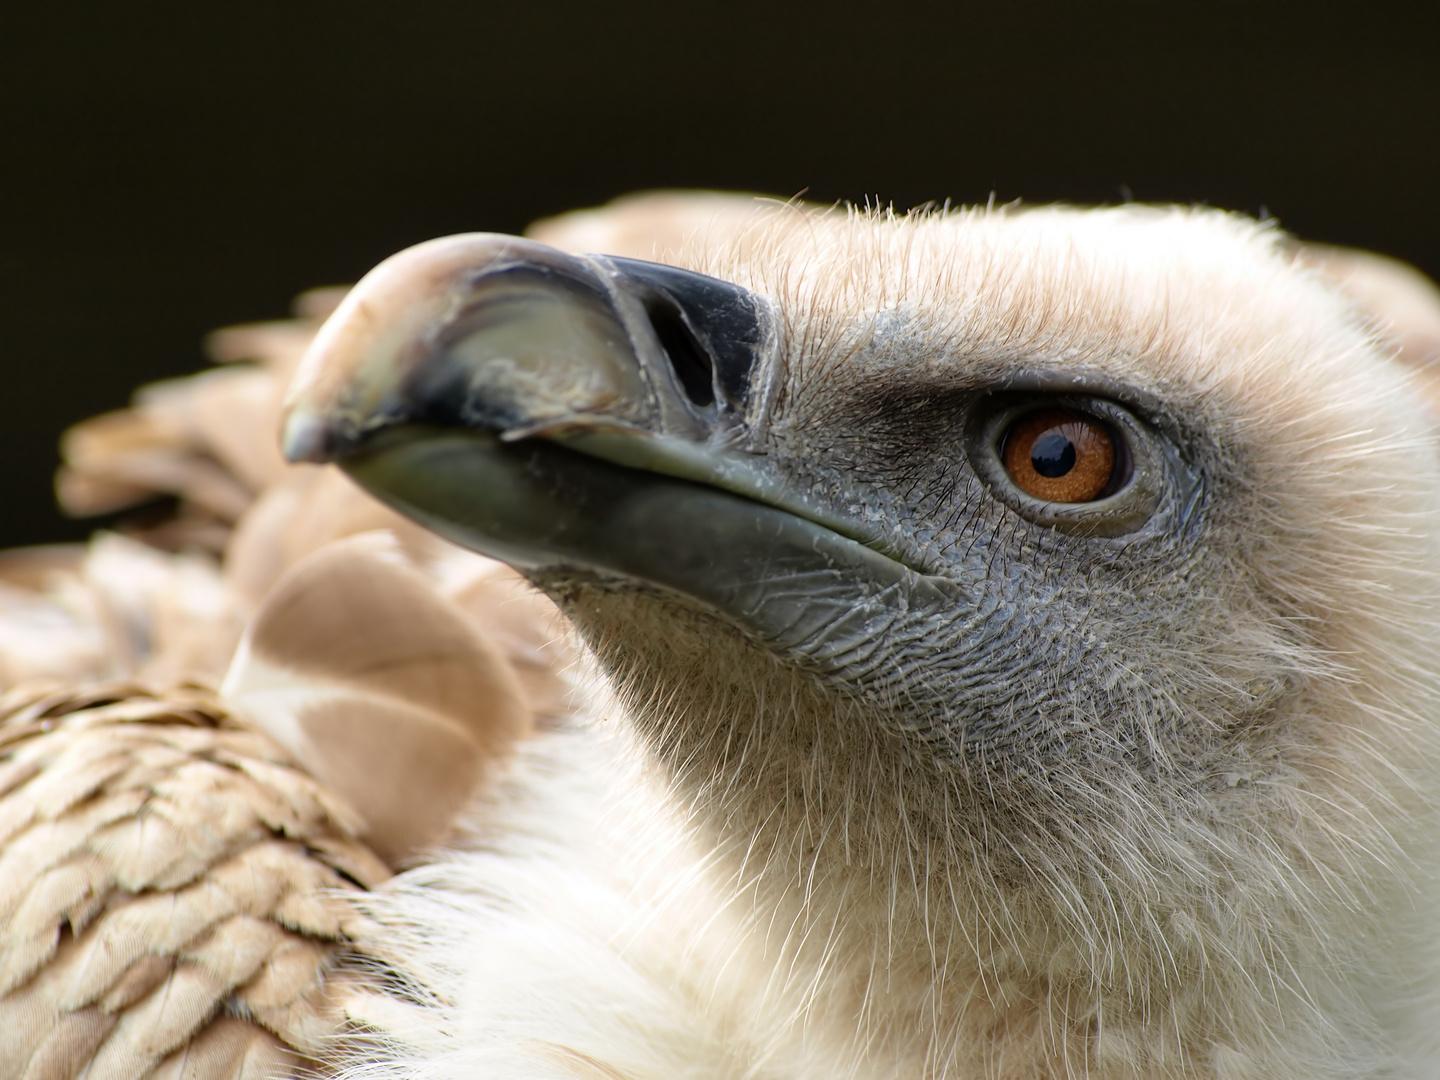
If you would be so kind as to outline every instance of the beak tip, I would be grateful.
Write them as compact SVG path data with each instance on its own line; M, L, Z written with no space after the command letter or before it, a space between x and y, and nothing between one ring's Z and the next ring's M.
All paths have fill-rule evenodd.
M281 448L286 460L293 464L304 463L327 463L336 457L337 441L331 427L324 420L302 407L296 407L291 409L284 422L281 438Z

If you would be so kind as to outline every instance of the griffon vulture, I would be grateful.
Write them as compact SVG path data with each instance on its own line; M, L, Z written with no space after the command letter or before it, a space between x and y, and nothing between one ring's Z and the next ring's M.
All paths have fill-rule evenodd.
M465 620L459 554L372 510L400 539L344 539L303 560L235 548L260 503L241 515L224 566L242 640L218 700L337 794L311 850L339 851L360 837L401 873L346 876L346 926L331 918L325 1039L282 1036L351 1078L511 1077L740 1080L1109 1077L1299 1080L1440 1076L1440 467L1429 359L1440 321L1429 285L1361 255L1303 249L1272 228L1212 210L1016 208L907 215L830 212L699 196L650 198L542 224L531 239L479 234L436 240L392 257L349 292L313 342L291 389L282 443L292 461L333 462L379 500L460 547L508 562L561 609L584 642L567 690L533 689L517 656ZM391 727L450 750L387 760ZM304 497L267 509L266 528L307 512Z

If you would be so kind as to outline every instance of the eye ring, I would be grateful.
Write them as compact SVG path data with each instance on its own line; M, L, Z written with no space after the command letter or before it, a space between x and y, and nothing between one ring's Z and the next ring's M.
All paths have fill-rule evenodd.
M967 448L975 471L1000 501L1031 522L1070 533L1116 537L1139 529L1157 510L1166 480L1165 459L1152 432L1125 408L1110 400L1077 395L999 394L982 399L972 414Z

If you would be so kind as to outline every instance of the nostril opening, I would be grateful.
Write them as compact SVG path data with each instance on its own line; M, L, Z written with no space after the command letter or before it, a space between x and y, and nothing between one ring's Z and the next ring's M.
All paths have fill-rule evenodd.
M645 302L645 310L658 339L685 394L694 405L701 408L711 407L715 403L713 361L708 352L686 323L678 308L669 297L661 294L649 297Z

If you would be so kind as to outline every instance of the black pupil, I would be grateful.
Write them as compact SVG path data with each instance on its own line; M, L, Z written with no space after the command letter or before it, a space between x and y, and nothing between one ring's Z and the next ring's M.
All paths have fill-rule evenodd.
M1033 468L1041 477L1056 478L1066 475L1075 466L1076 452L1073 443L1058 431L1052 430L1041 435L1033 445L1030 459Z

